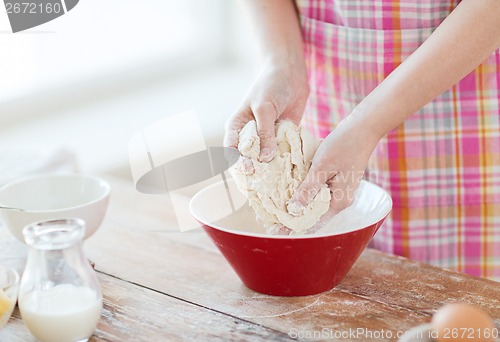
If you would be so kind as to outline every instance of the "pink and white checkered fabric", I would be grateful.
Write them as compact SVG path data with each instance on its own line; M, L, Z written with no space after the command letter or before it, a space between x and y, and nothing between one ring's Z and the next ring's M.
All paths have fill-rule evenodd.
M368 178L390 192L395 205L389 218L374 238L372 245L379 249L466 273L500 280L500 53L497 49L486 61L457 84L413 115L402 125L392 131L380 142L369 163ZM299 0L297 4L300 10L311 89L303 124L318 136L325 137L361 100L422 43L458 4L458 0Z

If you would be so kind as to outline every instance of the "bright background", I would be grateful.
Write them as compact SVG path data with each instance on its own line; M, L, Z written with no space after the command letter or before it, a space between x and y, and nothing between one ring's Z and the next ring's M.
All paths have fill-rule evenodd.
M4 7L0 4L0 177L15 156L41 155L63 148L75 154L81 171L85 173L111 173L129 178L128 141L141 128L178 112L196 109L207 143L212 146L221 145L224 122L240 102L254 75L254 51L250 36L242 14L234 1L220 0L142 0L81 0L74 9L56 20L20 33L12 34Z

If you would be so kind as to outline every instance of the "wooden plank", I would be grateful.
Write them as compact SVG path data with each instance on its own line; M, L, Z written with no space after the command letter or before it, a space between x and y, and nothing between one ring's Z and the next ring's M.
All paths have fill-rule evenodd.
M31 335L24 324L21 318L20 319L20 314L17 306L10 319L4 327L3 329L0 329L0 341L19 341L34 342L36 341Z
M314 296L285 298L260 294L246 288L240 281L219 253L209 253L194 246L173 242L166 238L155 238L132 232L122 227L116 227L109 225L101 239L95 239L88 245L90 258L96 263L96 268L104 272L191 302L286 333L293 330L308 331L320 331L324 329L338 329L345 332L357 328L386 329L409 328L415 324L429 321L428 315L374 301L345 291L337 290ZM149 248L137 248L137 240ZM405 319L412 316L411 323ZM112 248L109 241L113 241Z
M288 341L289 337L285 334L252 323L179 300L151 290L146 289L100 273L99 278L104 295L102 316L94 335L90 340L95 342L106 341L182 341L186 340L191 341L206 339L213 341L240 341L250 339L254 341ZM4 329L0 330L0 341L35 341L22 321L17 307L14 314Z
M258 341L263 340L289 340L288 336L268 328L254 324L246 320L233 317L153 291L104 274L99 274L99 279L102 287L104 299L104 308L102 317L95 335L90 341L168 341L197 340L203 337L208 337L212 340L235 341L250 339ZM15 268L21 273L25 263L27 247L10 236L5 229L0 228L0 264L9 265ZM16 307L12 317L4 329L0 330L0 341L35 341L25 326Z
M441 269L429 267L400 258L393 257L368 249L341 286L336 290L316 296L292 298L282 298L262 295L245 288L206 236L202 233L175 233L175 221L165 196L153 196L140 194L129 184L111 180L116 199L110 207L110 219L100 232L87 243L89 254L99 269L105 272L201 305L261 324L286 333L294 329L305 331L319 331L325 328L350 330L359 328L405 330L418 324L429 322L431 313L450 296L444 287L432 286L437 278L445 282ZM384 273L412 274L423 285L419 287L408 277L407 291L399 293L402 283L394 277L384 277ZM496 292L494 283L478 278L486 296L494 296ZM431 290L439 293L443 300L432 303L436 296L424 303L420 298ZM467 283L474 282L469 277L455 273L450 275ZM468 292L472 303L477 286L472 284ZM145 272L145 268L157 270L154 272ZM424 270L422 275L418 275L420 267ZM407 268L413 268L413 273L408 273ZM413 290L422 292L414 295Z
M194 341L206 338L213 341L241 341L250 337L256 341L267 341L272 340L281 341L288 340L288 336L265 327L256 325L237 318L232 317L167 296L163 294L128 283L106 275L100 275L101 286L105 294L103 315L95 335L99 338L110 341Z
M13 342L35 342L37 341L30 333L26 327L20 316L17 306L11 318L3 329L0 329L0 341ZM89 340L89 342L107 342L107 340L101 338L96 336L92 336Z
M481 305L498 320L498 283L446 271L368 249L338 289L314 296L289 298L268 296L251 291L243 285L205 234L201 232L178 233L168 197L137 193L130 182L109 179L113 190L109 211L104 224L97 234L86 242L87 255L96 263L97 270L124 280L118 284L130 282L153 290L142 289L133 284L115 286L111 279L106 295L110 294L108 305L111 313L125 306L127 315L111 324L110 330L98 328L97 338L113 340L133 340L142 333L148 335L150 329L143 330L133 323L147 316L152 329L162 330L171 318L174 322L172 329L187 323L187 317L199 317L200 324L185 329L208 333L202 326L204 322L222 322L223 318L204 317L210 312L242 322L235 324L243 328L244 335L230 335L237 339L253 339L254 329L257 329L256 338L264 338L265 334L275 334L274 338L286 340L289 336L327 338L343 332L375 333L386 332L378 341L393 340L395 333L429 321L433 311L446 301L463 299ZM164 309L162 305L163 297L201 310L187 313L184 321L176 320L177 310L167 311L161 320L149 317L151 315L162 315ZM11 243L8 247L0 238L0 253L10 263L22 263L24 248ZM341 341L356 341L369 339L359 335L342 337ZM221 330L211 335L211 339L217 339L228 333ZM133 296L145 303L153 303L147 311ZM129 289L128 285L141 290L137 293ZM149 297L149 292L158 295L158 299ZM10 322L7 331L13 329ZM116 326L123 323L121 330ZM140 315L133 313L139 309ZM266 327L264 332L258 330Z
M178 227L172 204L167 195L153 195L141 193L135 190L132 182L114 178L104 178L110 182L112 188L111 199L107 214L105 219L105 223L96 234L97 238L102 234L100 230L105 230L108 225L117 225L128 228L135 232L140 232L146 235L161 239L167 239L194 246L206 251L218 253L217 249L212 243L208 243L205 234L202 229L197 229L181 233ZM184 200L184 205L188 206L189 200L188 196ZM94 241L93 237L88 241Z
M479 306L496 319L496 323L500 325L500 284L494 281L455 272L436 267L404 258L391 256L376 250L368 249L360 258L353 269L338 288L347 291L364 296L368 296L373 300L381 301L393 305L403 306L411 310L432 314L436 309L448 302L464 302Z
M256 293L244 287L227 263L204 234L188 233L151 233L151 227L160 227L159 217L165 219L164 225L168 225L168 220L173 221L165 212L165 200L160 196L150 196L134 193L125 195L126 190L113 184L113 192L118 199L110 206L110 216L113 220L107 220L106 224L97 235L86 243L90 258L96 263L97 269L113 275L204 306L288 333L294 329L306 332L333 328L345 331L357 328L387 329L408 328L415 324L429 321L428 314L415 313L405 309L391 306L343 291L334 291L316 296L289 298L268 296ZM133 200L137 202L138 209L134 215L130 215ZM411 315L414 319L405 325L404 318ZM142 215L143 206L148 214Z

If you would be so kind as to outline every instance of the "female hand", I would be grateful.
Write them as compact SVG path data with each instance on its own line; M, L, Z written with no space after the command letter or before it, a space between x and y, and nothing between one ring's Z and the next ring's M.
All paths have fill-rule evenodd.
M261 162L268 162L274 158L276 152L275 133L275 123L277 119L288 119L299 125L309 93L305 64L298 67L290 64L282 65L273 64L263 67L257 79L251 86L239 108L229 119L226 123L224 142L224 146L238 148L238 134L248 121L255 120L260 141L261 152L259 157Z
M297 216L302 215L305 207L312 201L323 185L327 184L330 189L332 197L329 211L323 216L316 228L318 228L334 215L350 205L354 199L355 193L364 174L369 158L381 136L368 127L357 117L357 113L353 112L340 123L321 143L317 150L306 178L296 191L290 200L287 207L288 212Z

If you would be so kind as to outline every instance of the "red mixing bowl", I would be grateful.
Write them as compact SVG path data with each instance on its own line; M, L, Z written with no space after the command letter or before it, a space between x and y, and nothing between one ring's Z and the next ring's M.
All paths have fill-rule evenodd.
M348 208L339 214L323 228L314 235L276 236L265 234L264 228L257 223L252 209L248 205L245 197L238 191L234 182L230 180L228 189L220 182L203 189L192 198L190 205L191 212L243 282L247 287L261 293L279 296L301 296L317 294L331 289L338 285L347 274L389 213L392 207L392 200L386 191L372 183L363 181L358 189L354 203ZM233 202L231 206L230 196Z

